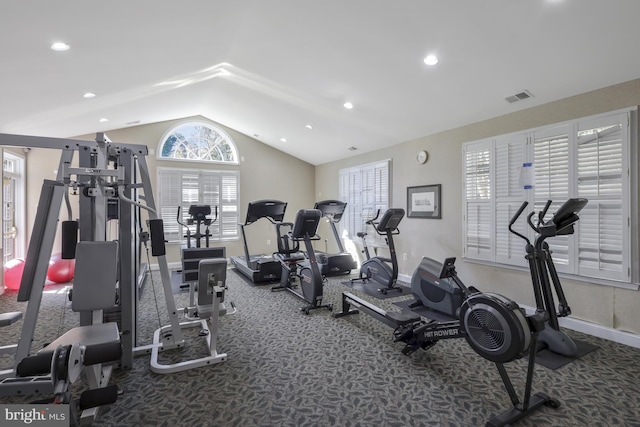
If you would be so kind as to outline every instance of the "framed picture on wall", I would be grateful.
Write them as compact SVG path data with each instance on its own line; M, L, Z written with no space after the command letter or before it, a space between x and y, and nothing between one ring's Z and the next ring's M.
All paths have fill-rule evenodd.
M407 188L407 207L408 217L415 218L420 218L441 219L441 184L437 184L435 185L415 186Z

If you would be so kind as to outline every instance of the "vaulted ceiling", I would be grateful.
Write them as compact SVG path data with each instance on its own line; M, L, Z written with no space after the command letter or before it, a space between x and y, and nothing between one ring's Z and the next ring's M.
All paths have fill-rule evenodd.
M204 116L308 162L318 165L640 77L640 55L636 54L640 34L640 0L396 0L134 0L93 1L7 0L0 5L0 133L66 137L197 115ZM512 103L504 99L527 91L532 97ZM71 49L62 52L49 49L54 42L66 42ZM431 53L440 61L431 67L422 60ZM351 110L344 107L345 101L354 104ZM88 91L97 96L82 98Z

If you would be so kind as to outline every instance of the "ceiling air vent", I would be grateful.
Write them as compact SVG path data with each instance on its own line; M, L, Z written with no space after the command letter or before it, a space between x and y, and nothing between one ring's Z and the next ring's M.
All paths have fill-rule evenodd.
M511 96L506 97L505 99L510 103L512 103L524 100L533 97L533 96L529 91L525 90L521 92Z
M347 148L349 151L356 151L358 148L354 146L351 146Z

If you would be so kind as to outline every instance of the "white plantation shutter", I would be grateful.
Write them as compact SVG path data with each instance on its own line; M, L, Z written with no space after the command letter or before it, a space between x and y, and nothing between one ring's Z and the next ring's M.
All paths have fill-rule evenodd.
M494 146L495 156L495 262L520 265L528 265L524 256L525 241L509 232L508 223L526 198L525 191L520 183L520 174L522 166L527 160L526 141L527 143L527 134L516 134L497 139ZM521 218L515 226L515 229L525 235L529 234Z
M552 204L548 211L547 220L570 196L570 168L573 163L569 160L574 157L570 152L570 138L573 132L571 124L532 132L534 156L533 161L535 170L534 201L535 212L541 212L548 200L553 200ZM549 245L556 268L560 272L573 273L573 267L570 261L570 246L573 241L573 236L560 236L546 240Z
M177 207L181 205L181 175L179 171L175 170L166 170L158 174L158 201L159 217L163 220L165 239L169 241L179 240L180 232L180 227L176 220L177 216Z
M181 241L186 231L177 222L177 214L178 206L181 206L181 215L183 224L189 217L188 211L191 204L202 204L211 206L213 219L215 206L218 206L218 220L209 227L213 240L234 238L238 236L239 173L234 171L211 171L158 168L159 194L159 205L162 218L164 223L165 239L171 242Z
M493 208L491 202L491 141L485 141L467 145L464 150L464 192L465 196L464 237L464 246L466 255L475 259L486 260L493 260L493 241L492 237L493 221Z
M239 210L239 174L236 172L221 172L221 188L220 192L219 217L220 227L221 239L235 238L238 236Z
M544 220L549 220L558 208L570 197L588 198L589 202L581 212L573 235L555 237L547 239L557 270L562 273L626 283L637 283L638 268L632 269L630 258L633 235L638 233L637 226L632 221L630 172L629 161L632 144L637 144L630 131L630 123L635 122L636 112L634 108L510 135L463 144L464 251L466 257L511 265L526 265L524 258L524 241L508 233L508 222L525 199L531 204L513 228L533 239L535 234L525 224L526 215L533 209L538 213L549 199L553 201ZM535 173L533 190L522 190L519 180L520 170L524 162L532 162Z
M466 252L468 257L481 260L492 260L493 251L491 237L491 205L487 203L472 202L467 204L465 215L466 219Z
M389 208L390 192L390 160L367 164L340 170L339 175L339 186L340 200L346 202L347 206L340 225L342 230L346 230L350 239L357 239L357 233L363 231L367 232L371 240L384 243L384 239L370 229L366 230L365 222L374 216L379 208L381 215Z
M627 138L628 126L628 114L619 114L594 120L586 120L578 123L577 138L578 164L577 178L578 196L588 198L589 202L581 214L578 259L577 265L580 273L588 276L621 280L630 280L630 241L628 237L628 220L630 216L628 200L624 195L628 193L627 185L628 155L624 142Z

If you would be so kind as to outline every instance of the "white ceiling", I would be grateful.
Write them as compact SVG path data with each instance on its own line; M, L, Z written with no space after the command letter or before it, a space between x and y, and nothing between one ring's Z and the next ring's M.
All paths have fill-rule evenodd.
M315 165L388 146L640 77L640 56L636 51L640 35L640 0L142 0L65 0L2 0L0 12L0 133L67 137L200 114ZM511 105L504 98L528 89L535 97ZM72 46L68 52L53 52L49 45L60 40ZM424 65L423 57L435 52L441 60L434 68ZM94 99L82 99L85 92L97 93ZM345 110L343 102L352 101L356 108Z

